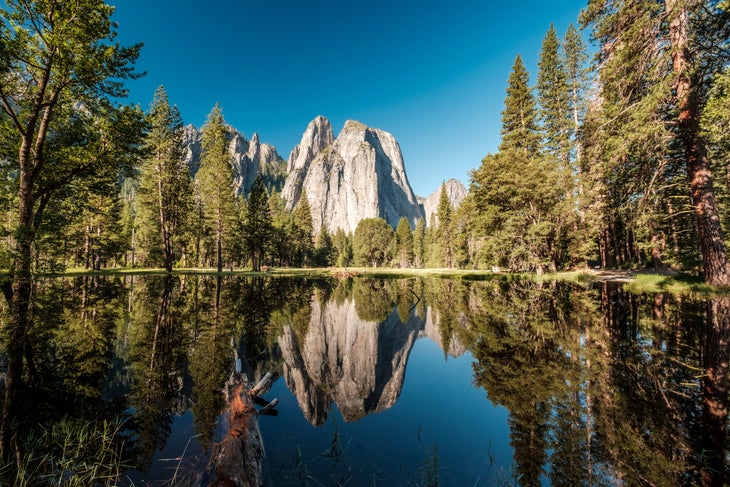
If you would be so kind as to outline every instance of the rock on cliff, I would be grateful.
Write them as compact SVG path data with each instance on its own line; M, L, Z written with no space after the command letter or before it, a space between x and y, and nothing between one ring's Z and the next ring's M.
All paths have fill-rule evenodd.
M234 183L238 193L248 194L257 176L261 176L266 186L281 189L284 183L286 162L278 154L273 146L260 142L258 134L254 133L251 141L247 141L243 134L231 128L229 135L229 152L231 156L234 170ZM201 131L192 125L187 125L185 129L186 161L190 167L191 175L195 175L200 165L200 158L202 150L202 136Z
M305 190L310 204L315 234L323 227L334 233L339 227L346 232L353 232L360 220L366 218L381 217L394 227L403 215L414 225L416 219L424 217L423 211L407 179L401 151L396 139L390 134L382 130L370 128L359 122L348 120L337 138L333 140L331 127L326 118L320 116L310 123L302 138L301 143L292 151L288 164L289 171L282 193L288 209L294 208Z
M458 208L461 203L465 198L468 192L465 186L459 181L455 179L450 179L444 183L448 198L451 204L454 209ZM433 219L433 223L437 223L437 219L438 207L441 194L441 185L437 190L429 196L421 201L425 215L427 225L431 225Z

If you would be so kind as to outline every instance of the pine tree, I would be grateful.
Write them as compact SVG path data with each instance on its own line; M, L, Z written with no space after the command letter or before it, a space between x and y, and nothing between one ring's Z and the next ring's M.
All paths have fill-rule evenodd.
M452 206L447 192L445 183L442 181L439 198L439 202L437 211L438 225L436 228L437 236L437 243L439 250L439 254L441 266L448 268L453 267L453 253L452 230L451 226L452 222Z
M132 68L142 46L123 47L116 40L116 26L111 20L113 7L99 0L77 0L62 2L23 2L10 0L0 7L0 106L11 132L2 134L10 139L18 157L12 159L17 178L12 248L11 316L7 331L5 396L0 431L0 457L4 461L10 458L10 425L18 421L18 395L23 379L23 353L28 337L34 242L47 205L62 191L90 174L116 172L125 164L139 138L136 111L112 101L126 96L123 80L136 76ZM87 137L70 140L64 130L69 123L78 124Z
M149 126L145 142L146 157L142 164L138 197L141 221L148 223L146 240L149 246L156 240L156 247L160 249L163 264L167 272L171 272L174 262L182 256L184 247L187 218L192 209L193 186L185 159L182 120L176 106L171 107L164 87L160 86L156 91L147 117Z
M581 152L577 138L583 119L585 111L585 104L586 88L588 84L588 70L586 66L588 59L585 43L576 27L571 23L566 31L563 42L563 62L566 78L566 86L568 93L568 102L570 110L569 116L572 120L572 126L569 130L569 137L573 146L572 151L576 166L576 172L580 172Z
M270 213L272 222L272 233L270 247L272 262L276 260L280 266L285 260L290 261L291 252L290 248L291 244L288 233L291 217L285 208L285 202L278 192L272 190L268 200Z
M730 67L715 76L708 100L705 106L701 123L704 136L707 140L710 157L713 163L713 172L717 177L720 208L723 219L723 228L727 228L730 223Z
M394 232L391 226L382 218L366 218L359 222L354 234L353 243L354 256L357 264L368 265L375 267L382 265L390 260L390 254L391 244L394 238Z
M351 264L353 256L352 239L352 234L347 234L340 228L338 228L335 233L333 239L333 245L336 256L335 264L339 267L345 267Z
M413 245L414 267L419 268L425 267L426 245L426 230L425 219L419 218L416 223L416 226L413 235Z
M207 224L211 230L214 241L217 272L222 272L224 257L224 251L227 247L229 238L231 236L235 219L235 199L233 167L228 149L228 137L229 129L225 122L220 106L216 104L202 130L202 148L200 168L196 175L200 197Z
M553 158L540 153L539 130L536 123L535 102L527 83L529 76L519 58L510 76L503 114L502 139L499 153L486 155L478 169L472 172L467 207L474 210L469 225L478 240L477 265L489 267L506 267L515 271L534 271L541 273L547 268L553 269L562 264L558 244L562 239L564 211L560 206L565 194L560 171Z
M517 55L508 80L507 94L504 102L505 107L502 113L502 126L501 133L502 139L499 147L499 151L513 150L524 151L528 154L537 153L540 149L540 139L537 118L537 110L535 100L529 84L529 75L520 56Z
M295 265L301 265L308 264L313 253L313 222L308 198L305 190L303 190L300 198L292 213L289 235L292 246L292 258Z
M334 249L331 235L324 226L320 230L315 240L315 256L316 254L315 265L323 267L327 267L333 264Z
M543 143L546 153L552 155L562 165L562 169L569 174L570 168L570 142L571 126L566 69L560 51L560 42L553 24L551 24L543 42L538 64L537 89L540 119L542 123Z
M244 223L243 227L244 233L243 237L246 243L246 247L251 259L253 271L260 271L264 260L265 252L271 238L272 232L272 223L269 208L268 196L261 177L257 177L250 191L246 208Z
M413 243L413 233L409 222L406 217L401 217L395 233L397 253L400 267L403 268L410 268L414 257Z

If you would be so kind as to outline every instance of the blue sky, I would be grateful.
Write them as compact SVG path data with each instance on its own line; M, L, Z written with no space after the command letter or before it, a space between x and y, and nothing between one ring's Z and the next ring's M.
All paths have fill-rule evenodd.
M172 102L179 107L185 123L201 126L215 103L220 102L226 121L250 138L255 131L286 159L311 120L319 114L329 118L336 136L348 118L391 132L400 143L411 187L424 197L436 190L444 179L456 178L468 185L470 170L477 167L485 154L495 151L499 142L500 121L507 79L516 54L520 54L534 79L543 36L553 21L561 37L570 22L574 23L587 0L489 2L484 0L420 1L377 0L350 2L343 0L211 0L207 2L183 0L111 0L117 8L114 18L119 24L119 39L123 44L144 43L137 69L148 72L144 78L128 82L130 101L147 110L156 86L164 85Z

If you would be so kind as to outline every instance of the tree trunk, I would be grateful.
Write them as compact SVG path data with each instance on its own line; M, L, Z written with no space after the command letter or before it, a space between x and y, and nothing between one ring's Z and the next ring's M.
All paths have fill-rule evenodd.
M7 369L5 381L5 396L2 420L0 427L0 458L8 460L10 453L10 430L17 416L18 396L22 381L23 363L22 354L30 321L29 314L32 283L32 245L34 240L33 213L34 202L33 193L33 179L29 142L23 137L19 155L19 163L20 169L18 195L18 221L15 236L15 250L10 302L11 320L8 327L7 346Z
M173 258L166 214L165 209L162 184L162 177L160 174L157 185L158 195L158 214L161 237L161 243L165 270L170 274L172 270ZM162 169L158 166L158 172L162 174Z
M695 210L697 222L698 236L706 283L715 286L723 286L730 285L727 254L716 201L706 144L700 134L700 110L697 89L691 77L691 55L689 49L688 18L686 9L679 0L664 0L669 22L669 30L672 53L673 68L676 75L676 94L679 113L678 124L681 139L684 146L691 197Z
M270 387L273 377L272 373L268 373L253 388L244 387L244 381L239 377L233 377L228 388L229 404L228 408L229 422L229 430L225 437L215 445L210 464L214 466L214 476L210 486L234 486L257 487L263 484L262 461L264 453L263 443L258 424L258 415L272 409L277 403L276 398L259 412L254 408L254 399Z

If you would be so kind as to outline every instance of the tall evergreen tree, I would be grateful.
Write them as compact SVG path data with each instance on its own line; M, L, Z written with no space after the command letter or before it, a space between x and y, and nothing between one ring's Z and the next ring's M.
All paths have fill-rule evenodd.
M267 246L272 236L272 223L269 208L268 196L263 182L261 177L257 177L252 186L248 199L243 227L246 246L252 262L252 267L254 271L260 271L264 260L265 252Z
M160 249L163 264L167 272L171 272L175 261L181 257L186 240L185 235L187 219L193 207L193 188L189 170L185 161L182 119L176 106L171 107L164 86L159 86L155 93L148 116L149 127L145 142L146 155L141 171L139 193L139 209L142 221L148 223L147 231L149 240L155 241L155 247Z
M574 264L579 263L584 264L596 255L595 240L590 233L590 227L587 223L586 212L585 169L583 163L583 152L582 143L579 136L586 112L586 102L589 71L587 67L588 56L585 44L575 25L571 23L566 31L563 41L563 61L566 77L566 86L568 95L569 117L573 123L569 125L568 136L570 146L571 174L574 180L575 202L575 210L577 210L577 219L571 232L569 253Z
M351 264L353 256L352 239L352 234L347 234L340 228L338 228L333 237L333 245L336 255L336 260L335 262L338 267L344 267Z
M272 221L272 233L270 247L272 262L277 261L279 266L285 261L289 262L291 254L290 247L290 240L288 234L288 229L290 225L290 215L285 208L285 203L278 192L272 190L268 200L269 206L269 210Z
M570 142L571 126L566 69L560 51L560 42L555 28L552 23L543 41L538 64L537 89L540 119L542 123L543 141L545 151L561 163L563 171L570 172Z
M471 187L466 205L474 210L470 224L478 240L477 265L489 267L505 267L517 271L534 271L541 273L547 268L553 269L562 264L562 256L558 249L565 228L562 222L564 216L560 206L565 198L559 169L553 158L543 155L540 150L540 134L536 121L535 100L527 83L529 76L519 57L510 76L503 114L502 139L499 153L487 155L478 169L471 173Z
M304 189L299 200L291 215L290 230L290 236L293 253L293 260L295 265L301 265L308 264L313 252L313 222L311 214L311 210L306 192Z
M317 235L315 241L315 264L318 266L327 267L333 264L334 249L331 235L323 225Z
M445 183L442 181L439 198L439 202L437 210L438 225L436 230L437 232L437 244L439 248L440 265L447 268L453 267L453 254L454 252L452 238L452 206L447 192Z
M563 45L563 61L566 79L566 86L568 93L568 103L570 110L569 116L572 120L572 126L569 130L569 137L573 144L573 156L576 162L576 171L580 172L581 151L577 136L581 127L586 107L585 99L588 82L588 70L587 66L588 56L585 44L577 28L571 23L568 27L564 36Z
M222 271L224 259L224 250L227 246L232 232L235 219L235 193L233 185L233 168L228 148L228 139L229 129L225 122L220 106L216 104L202 130L202 148L200 168L197 173L198 189L207 223L211 230L214 240L216 267L218 272Z
M529 85L529 74L526 69L520 55L517 55L511 72L509 76L504 109L502 113L502 124L501 135L502 139L499 147L499 151L512 150L521 150L529 154L537 153L540 149L540 139L537 118L537 109L533 93Z
M413 233L409 222L406 217L401 217L395 233L396 241L396 246L400 268L410 268L414 257L413 245Z
M419 218L416 223L416 226L413 233L413 245L414 267L419 268L425 267L426 247L426 227L424 218Z

